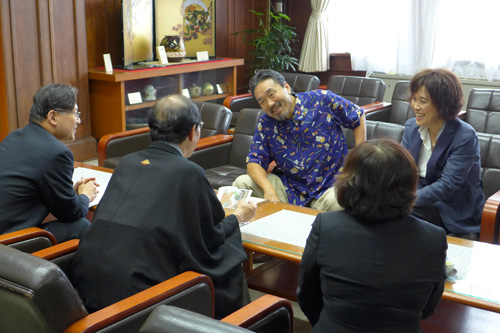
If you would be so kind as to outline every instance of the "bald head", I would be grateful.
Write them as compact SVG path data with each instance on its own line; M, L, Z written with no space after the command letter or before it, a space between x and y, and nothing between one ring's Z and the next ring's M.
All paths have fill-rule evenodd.
M148 124L150 128L150 133L152 141L164 141L178 144L184 141L188 136L193 126L199 124L201 121L200 113L196 105L189 99L181 95L169 95L159 100L150 111L148 115Z

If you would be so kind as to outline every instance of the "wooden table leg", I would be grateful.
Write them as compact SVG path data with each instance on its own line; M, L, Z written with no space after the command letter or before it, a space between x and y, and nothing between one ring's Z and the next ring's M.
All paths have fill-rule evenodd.
M253 253L254 252L245 250L245 251L247 255L247 260L243 262L243 267L245 274L253 269Z

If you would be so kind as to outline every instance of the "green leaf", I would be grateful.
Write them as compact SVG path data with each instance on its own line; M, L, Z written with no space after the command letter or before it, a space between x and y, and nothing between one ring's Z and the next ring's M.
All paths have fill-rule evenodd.
M294 57L293 50L291 46L296 40L295 27L289 25L290 18L286 14L280 13L267 13L269 16L269 24L266 26L266 14L250 9L250 13L256 15L259 20L259 27L256 29L246 29L232 34L236 36L241 34L244 42L246 42L254 48L248 53L252 59L251 63L254 70L259 69L268 68L276 70L280 72L291 69L295 70L294 65L298 65L298 59Z

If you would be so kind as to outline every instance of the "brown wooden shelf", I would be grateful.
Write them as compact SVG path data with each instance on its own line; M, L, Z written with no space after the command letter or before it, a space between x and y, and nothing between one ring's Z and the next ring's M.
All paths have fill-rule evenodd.
M144 102L139 104L127 105L125 109L126 109L126 111L136 110L144 108L149 108L153 106L157 102L155 101L151 101L149 102Z
M92 136L98 139L107 134L125 131L127 112L152 107L156 101L146 101L139 104L128 105L127 93L141 91L145 85L152 84L158 88L164 88L159 97L174 93L181 93L195 82L211 82L212 84L225 83L228 87L227 93L202 96L192 99L198 101L213 101L236 95L236 67L243 65L244 59L223 58L201 62L194 62L164 67L130 71L115 70L110 75L102 69L89 69L89 80L91 123ZM168 84L168 77L174 79Z
M89 69L89 79L114 82L118 82L134 80L157 77L194 72L240 66L244 64L244 59L223 58L223 59L175 65L170 66L135 70L123 70L115 69L112 73L108 74L104 69Z
M226 93L222 94L215 94L207 96L202 96L197 98L193 98L193 100L198 101L209 101L214 100L221 99L225 98L230 95L229 93Z

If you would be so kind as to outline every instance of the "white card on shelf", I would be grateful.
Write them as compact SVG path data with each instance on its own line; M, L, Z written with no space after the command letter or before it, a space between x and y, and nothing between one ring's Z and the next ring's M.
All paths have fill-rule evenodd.
M159 55L159 59L161 64L164 65L168 64L168 59L166 54L165 47L160 45L160 46L157 47L158 55Z
M219 94L227 93L228 89L227 84L225 83L220 83L222 84L217 84L217 86L216 84L217 92Z
M142 103L142 97L140 92L135 92L133 93L128 93L127 96L128 94L129 103L130 105L134 104L138 104Z
M209 60L209 58L208 51L201 51L197 52L197 60L200 61L204 61Z
M188 89L186 88L184 89L182 89L182 95L185 97L190 98L190 94Z
M109 53L107 54L103 54L104 61L105 67L105 71L109 74L113 73L113 70L111 58Z

